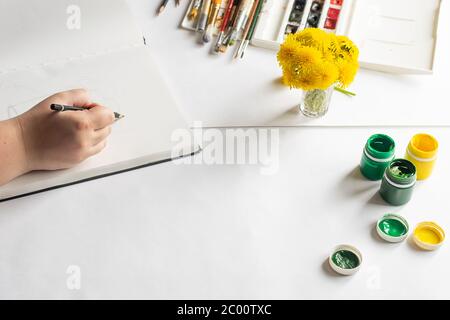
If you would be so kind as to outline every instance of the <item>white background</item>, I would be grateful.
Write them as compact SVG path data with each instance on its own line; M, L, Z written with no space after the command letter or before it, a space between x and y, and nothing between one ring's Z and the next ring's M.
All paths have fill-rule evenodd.
M399 212L414 226L421 221L436 221L448 232L450 224L450 200L448 196L450 141L448 128L285 128L280 131L279 171L271 176L261 175L261 167L256 165L179 165L169 163L0 204L0 298L297 298L450 298L449 255L448 243L436 252L421 252L409 240L399 244L389 244L379 240L374 231L374 224L384 213ZM246 59L239 68L231 66L226 57L213 62L205 51L190 44L189 34L176 29L184 10L168 8L166 14L157 19L153 16L157 1L129 0L136 18L143 30L158 62L186 114L195 114L195 108L208 106L213 110L219 96L210 90L185 101L187 92L198 92L185 73L189 65L193 74L209 74L213 65L227 80L230 93L248 98L248 91L260 91L247 79L245 88L233 85L233 78L246 79L246 68L263 68L273 62L271 58ZM401 157L411 136L421 130L434 134L440 142L441 149L436 169L430 180L418 184L411 203L399 208L387 206L376 194L380 183L363 180L357 169L365 140L373 133L382 132L391 135L397 141L398 153ZM361 250L364 260L360 272L351 277L338 276L329 269L326 260L333 247L342 243L352 244ZM71 264L81 267L81 290L68 290L66 283L69 275L65 272ZM408 79L388 77L407 87ZM367 73L372 80L385 76L377 73ZM373 86L373 81L360 82L359 86ZM251 48L248 56L258 51ZM441 99L435 103L448 103Z

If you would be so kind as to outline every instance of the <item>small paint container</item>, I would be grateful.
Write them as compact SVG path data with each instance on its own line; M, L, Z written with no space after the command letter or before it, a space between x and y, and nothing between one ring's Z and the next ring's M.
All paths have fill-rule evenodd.
M403 205L410 201L416 181L416 169L413 163L404 159L396 159L391 161L383 177L379 193L384 200L388 203L395 206Z
M445 233L443 229L437 224L433 222L422 222L417 225L414 231L413 236L414 241L417 245L419 247L425 250L431 251L439 248L443 243L445 239Z
M352 246L348 245L339 245L334 249L332 253L329 257L329 263L332 269L336 272L342 275L352 275L358 271L362 263L362 255L359 250Z
M437 140L433 136L426 134L421 133L414 136L410 141L407 148L405 158L410 161L416 166L417 172L417 180L425 180L431 175L436 161L438 149L439 145Z
M309 28L317 28L321 17L324 6L325 0L313 0L311 5L309 14L307 18L307 23L306 27Z
M390 137L386 135L382 134L375 134L368 139L363 151L363 153L360 164L360 170L363 175L368 179L374 181L381 180L385 171L389 164L394 158L395 154L395 144L394 140Z
M399 215L395 214L385 214L382 218L378 220L376 227L377 232L380 237L386 241L393 243L397 243L403 241L407 238L409 230L409 226L408 222L404 218Z
M325 29L334 30L336 29L337 24L337 20L335 20L327 18L325 22L324 27Z

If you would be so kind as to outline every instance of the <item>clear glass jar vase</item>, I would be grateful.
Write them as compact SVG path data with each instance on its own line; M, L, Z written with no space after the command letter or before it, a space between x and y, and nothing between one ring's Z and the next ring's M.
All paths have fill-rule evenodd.
M303 95L299 108L300 112L307 117L314 118L318 118L324 116L328 111L330 102L334 87L332 86L325 90L317 89L311 90L307 90L303 91Z

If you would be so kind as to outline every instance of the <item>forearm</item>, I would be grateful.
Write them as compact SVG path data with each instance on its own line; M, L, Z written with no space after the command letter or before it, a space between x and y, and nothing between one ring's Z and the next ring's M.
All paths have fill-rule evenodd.
M23 141L22 134L19 122L16 118L4 121L0 121L0 185L3 185L16 177L22 175L28 171L27 167L26 152Z

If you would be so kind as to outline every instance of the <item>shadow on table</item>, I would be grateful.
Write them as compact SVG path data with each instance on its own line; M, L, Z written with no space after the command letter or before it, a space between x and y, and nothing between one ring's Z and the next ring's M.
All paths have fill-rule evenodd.
M428 256L429 255L433 255L437 254L437 251L432 251L424 250L418 247L416 243L414 241L412 233L407 239L407 243L412 250L419 253L424 254Z
M379 185L375 182L367 180L361 173L358 165L345 175L339 183L338 191L345 193L345 196L354 197L368 192L379 188Z
M279 114L276 118L270 120L266 125L275 126L279 125L284 126L291 126L293 127L302 126L311 122L314 121L313 119L300 115L299 107L298 104Z
M370 224L371 229L370 234L373 240L376 242L384 245L389 244L389 243L381 238L378 234L376 228L377 222Z
M372 205L379 206L388 207L392 208L392 205L388 204L380 195L378 191L368 200L368 205ZM397 207L400 208L401 206Z
M334 278L338 278L342 277L342 276L338 274L333 270L329 264L329 258L326 258L322 264L322 269L325 274L330 277Z

